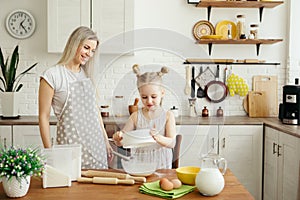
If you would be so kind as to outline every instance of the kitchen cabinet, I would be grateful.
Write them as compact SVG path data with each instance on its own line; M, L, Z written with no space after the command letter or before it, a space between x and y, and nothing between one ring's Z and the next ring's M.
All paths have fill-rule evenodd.
M123 53L128 51L128 48L133 49L133 33L128 32L133 30L134 0L112 0L108 1L88 0L75 0L71 1L65 0L48 0L48 5L47 9L48 13L48 52L57 53L61 53L66 43L67 39L73 30L79 26L86 26L92 28L97 33L100 40L100 53Z
M264 175L264 200L299 200L299 186L300 154L299 155L300 148L300 139L269 127L265 127L265 142Z
M17 125L13 126L13 144L14 146L25 147L38 147L42 148L43 146L42 140L40 135L39 126L29 125ZM55 144L56 138L56 126L52 125L50 128L51 140L52 144Z
M47 0L47 22L48 30L47 28L48 34L47 33L48 41L48 53L62 53L65 46L68 38L72 31L76 28L80 26L85 26L90 27L90 0L71 0L73 1L65 0Z
M228 168L237 176L239 180L255 198L257 200L261 199L262 193L262 173L263 141L263 125L219 125L219 154L227 160L228 164Z
M5 147L3 148L10 147L12 144L12 126L0 126L0 147Z
M180 147L179 162L179 166L200 166L200 159L203 154L207 154L209 152L217 153L218 145L218 125L176 125L177 134L182 134L182 141Z

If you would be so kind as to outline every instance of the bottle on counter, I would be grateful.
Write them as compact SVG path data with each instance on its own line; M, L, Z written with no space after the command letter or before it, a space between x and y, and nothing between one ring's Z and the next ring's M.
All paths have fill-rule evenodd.
M101 111L101 116L104 117L109 117L109 105L102 105L101 107L100 105Z
M205 105L204 108L202 110L202 117L208 117L209 115L209 111Z
M177 109L174 105L170 110L173 112L174 116L174 117L178 117L179 116L178 109L178 107Z
M217 117L222 117L223 115L223 110L220 106L217 110Z
M124 112L125 108L124 110L125 106L124 97L122 96L115 96L114 101L114 105L113 109L114 111L114 115L117 117L121 117L125 115Z

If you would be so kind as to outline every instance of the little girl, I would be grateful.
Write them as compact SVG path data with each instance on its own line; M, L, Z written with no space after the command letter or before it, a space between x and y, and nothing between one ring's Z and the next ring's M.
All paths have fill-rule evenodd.
M143 106L144 107L136 112L132 113L130 117L122 130L117 132L113 136L113 140L117 146L122 146L122 135L130 131L138 129L150 129L150 134L156 142L156 144L149 147L142 147L148 149L155 149L158 164L157 168L160 169L161 168L168 169L172 168L172 149L175 144L176 129L175 128L175 118L172 112L164 110L161 106L162 100L165 93L164 89L162 86L162 76L168 72L168 68L164 67L161 68L161 71L157 72L147 72L141 75L138 65L134 65L133 70L137 77L137 85L140 95Z

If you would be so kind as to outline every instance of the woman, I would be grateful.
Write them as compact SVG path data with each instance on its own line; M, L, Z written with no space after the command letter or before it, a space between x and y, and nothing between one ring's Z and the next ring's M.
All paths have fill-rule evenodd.
M45 148L51 148L49 121L51 105L58 120L57 129L57 144L81 144L82 148L82 168L87 169L108 168L107 155L111 158L111 154L112 150L104 127L102 119L97 108L95 88L91 80L91 74L93 70L92 65L95 53L99 44L99 41L95 33L90 29L86 27L78 27L69 37L61 58L56 65L46 70L40 77L39 98L39 124L41 137Z

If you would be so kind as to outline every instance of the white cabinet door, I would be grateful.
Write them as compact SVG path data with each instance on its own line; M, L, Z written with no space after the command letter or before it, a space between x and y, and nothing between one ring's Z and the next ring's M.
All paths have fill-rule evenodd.
M264 182L264 200L299 200L299 180L300 158L300 139L296 137L287 134L276 130L269 127L265 127L265 149Z
M53 53L61 53L65 46L68 38L72 31L76 28L80 26L85 26L90 27L90 0L48 0L47 10L48 16L47 20L48 22L48 52Z
M220 155L226 159L228 163L228 168L236 175L239 180L255 198L257 200L261 199L262 179L262 170L263 138L263 125L220 125L219 128L219 151Z
M0 147L5 147L3 148L10 147L12 144L12 127L10 126L6 126L6 125L4 126L0 126Z
M277 189L278 185L277 174L278 169L277 164L277 151L276 144L278 144L278 131L275 130L268 127L265 127L265 139L264 160L264 200L276 200L277 198Z
M129 51L133 50L134 36L133 32L134 26L134 0L111 0L107 1L99 0L92 0L92 27L94 31L96 31L100 39L100 54L107 54L126 53Z
M39 126L29 125L31 126L20 125L17 125L13 126L13 142L14 146L25 147L38 147L42 148L43 146L42 140L40 135ZM56 134L56 126L50 126L51 140L53 144L55 142Z
M179 165L180 166L200 166L200 159L203 154L207 154L210 151L215 151L212 147L212 138L214 138L214 141L219 141L217 140L218 134L218 126L216 125L208 126L210 125L182 125L178 126L176 126L177 132L177 133L182 135L182 140L180 148Z

